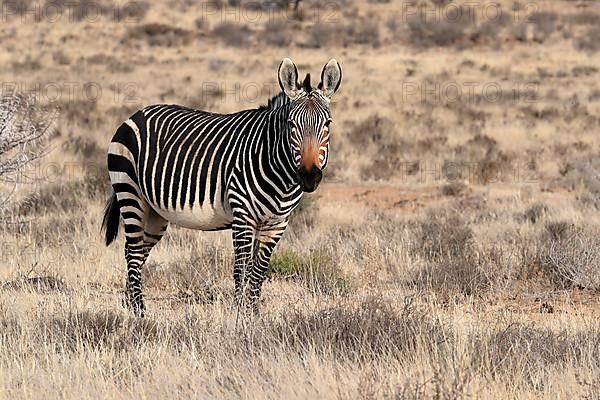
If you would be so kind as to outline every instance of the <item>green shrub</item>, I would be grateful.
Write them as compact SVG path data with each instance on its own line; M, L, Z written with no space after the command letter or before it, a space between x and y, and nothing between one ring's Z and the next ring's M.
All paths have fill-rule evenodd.
M351 290L351 286L350 281L337 263L333 254L324 248L309 251L308 255L304 256L294 251L290 250L282 251L274 254L271 260L269 270L269 277L272 279L279 278L291 280L300 283L308 288L314 293L329 295L347 295Z

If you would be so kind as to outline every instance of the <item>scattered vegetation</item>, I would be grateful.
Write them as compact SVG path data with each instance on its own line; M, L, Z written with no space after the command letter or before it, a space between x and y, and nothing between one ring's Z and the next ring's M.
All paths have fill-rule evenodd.
M598 267L600 263L600 232L592 229L586 229L564 222L547 223L541 238L542 244L540 258L540 263L555 285L561 289L575 288L600 290L600 271Z
M147 23L149 24L136 25L127 30L126 34L123 39L127 44L135 41L143 41L152 46L176 47L190 44L196 35L192 31L159 23Z
M347 295L352 289L352 284L337 262L335 255L325 248L320 249L310 250L306 256L300 254L290 250L276 252L271 259L269 271L269 276L271 279L282 278L292 280L306 286L313 294L330 295Z
M249 45L252 43L253 31L248 26L237 23L225 21L221 23L213 29L213 34L227 45L237 47L244 47Z

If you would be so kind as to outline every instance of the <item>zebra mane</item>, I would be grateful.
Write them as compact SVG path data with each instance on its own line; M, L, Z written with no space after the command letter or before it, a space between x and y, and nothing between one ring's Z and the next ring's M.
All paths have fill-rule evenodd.
M267 104L261 106L258 108L262 110L266 109L273 110L290 103L290 99L289 98L284 92L281 92L269 99Z

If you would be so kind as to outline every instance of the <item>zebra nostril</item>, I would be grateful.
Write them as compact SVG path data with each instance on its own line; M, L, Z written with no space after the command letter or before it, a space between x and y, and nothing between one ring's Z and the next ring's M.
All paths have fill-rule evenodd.
M304 167L300 167L297 172L298 182L302 188L306 192L313 192L318 186L322 179L322 171L315 164L309 169Z

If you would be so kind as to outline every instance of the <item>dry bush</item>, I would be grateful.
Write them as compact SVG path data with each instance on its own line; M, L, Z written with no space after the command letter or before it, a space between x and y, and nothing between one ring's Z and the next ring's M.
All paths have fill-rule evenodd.
M253 39L253 31L248 26L237 23L225 21L221 23L213 29L212 34L216 37L223 41L226 45L236 47L245 47L251 44Z
M121 352L135 349L153 342L167 339L163 336L170 333L169 326L161 326L158 322L147 319L131 319L113 311L69 311L65 315L38 319L35 334L38 339L53 346L55 352L79 352L85 349L99 350L104 349L110 349L117 352Z
M555 285L562 289L576 288L600 290L600 233L597 229L583 228L564 222L548 223L541 237L540 256L540 263L544 271Z
M87 162L94 162L100 164L105 162L106 151L100 147L94 139L78 135L76 136L71 133L62 143L62 149L80 157L83 160Z
M488 248L480 249L474 241L472 229L468 223L458 214L450 210L438 210L429 213L425 218L414 225L414 241L410 250L426 260L424 267L418 270L408 285L420 289L430 290L447 300L458 295L471 296L479 296L494 283L502 264L499 251L495 248Z
M541 43L545 42L548 38L560 28L563 28L559 21L559 18L557 14L553 12L540 12L536 13L535 20L532 25L533 25L532 40L536 42Z
M537 327L531 323L514 322L505 327L500 326L494 327L488 335L475 334L471 335L469 352L473 355L472 363L475 369L479 369L485 374L493 379L503 378L515 385L524 384L541 390L544 383L543 375L554 368L563 368L569 365L579 365L587 359L597 360L600 355L600 332L593 327L574 333L565 330L555 331L547 328Z
M388 179L400 171L403 154L413 147L403 139L398 137L395 133L395 128L393 122L389 119L375 114L359 122L348 131L347 135L349 142L353 148L362 149L362 151L368 151L372 149L374 153L370 164L365 166L361 170L361 176L365 179Z
M527 221L534 224L539 222L543 220L547 214L549 210L548 206L542 203L535 203L526 209L519 217L520 220Z
M56 50L58 51L53 52L52 57L54 62L60 65L69 65L71 62L69 57L65 52L61 50Z
M460 296L482 296L484 291L492 286L495 281L497 272L500 266L500 254L494 251L479 252L467 247L460 256L450 256L442 260L427 263L415 276L410 283L411 286L421 290L430 290L440 296L443 302Z
M374 21L370 19L361 19L360 22L344 25L340 22L326 22L320 21L313 26L304 45L311 48L322 48L338 46L345 47L353 45L370 45L376 48L380 46L380 37L378 24Z
M57 106L60 112L60 118L69 123L81 124L87 127L95 127L105 120L105 115L98 111L97 102L89 100L71 100L69 101L61 101L57 102Z
M299 283L306 287L315 295L348 295L353 289L351 280L342 270L335 255L329 250L324 248L310 250L307 255L300 254L294 251L288 250L279 251L274 254L270 262L269 269L269 277L272 279L281 278L291 280Z
M189 257L170 261L164 264L158 264L152 261L152 256L142 271L143 275L142 281L146 288L172 293L176 299L189 303L211 304L217 301L229 301L232 294L230 281L233 268L232 255L222 248L211 245L206 245L200 249L196 248Z
M444 171L454 171L453 164L466 165L461 170L465 175L468 170L468 176L462 176L463 179L469 179L470 183L488 184L507 180L511 178L510 170L514 155L499 148L497 141L489 136L477 133L464 144L458 145L454 147L454 160L448 160L444 167Z
M373 296L362 300L355 305L342 305L329 307L312 314L296 310L283 314L281 319L272 322L266 332L261 332L260 340L283 344L288 350L301 351L311 349L320 354L331 355L337 359L363 361L373 360L383 356L400 357L408 357L418 352L433 355L442 347L451 346L454 334L438 320L430 317L424 312L415 309L408 305L401 311L397 311L388 301Z
M345 34L347 38L346 46L357 44L360 45L370 45L375 48L380 47L380 41L379 24L375 21L375 17L367 18L355 23L349 24L345 29Z
M452 210L431 210L415 227L415 245L414 250L423 258L433 261L441 261L450 258L459 257L463 256L465 252L469 251L470 247L473 243L473 233L471 227L460 214Z
M50 183L41 185L32 193L19 203L13 211L15 215L24 216L39 215L49 213L67 212L71 213L73 209L81 209L85 207L90 199L96 199L105 195L105 190L109 184L108 179L108 175L104 169L103 173L93 174L86 174L82 179L70 180L65 175L65 180L55 183Z
M452 182L442 186L441 191L443 195L448 196L455 197L460 196L466 192L468 188L468 187L465 183L461 182Z
M188 30L159 23L147 23L149 24L137 25L128 29L123 38L123 42L128 43L136 41L144 41L151 46L178 47L191 43L195 36L193 32Z
M574 161L568 162L562 167L560 172L561 176L557 181L558 185L575 192L579 201L586 205L592 206L596 209L600 209L600 157L597 155L590 155L586 157L580 157Z
M344 42L343 37L344 37L343 28L340 23L326 23L320 21L314 25L309 34L305 46L312 48L317 48L339 46L343 46Z
M574 41L574 47L578 50L584 51L590 53L597 53L600 49L600 26L593 26L584 33L577 37Z
M565 16L565 22L575 25L585 25L600 26L600 14L591 12L580 12L573 14L569 14Z
M52 276L35 276L31 277L27 274L14 279L0 284L0 289L9 290L20 290L40 292L45 293L59 291L64 291L68 288L65 283L61 278Z
M26 167L44 155L46 141L50 136L54 115L43 110L35 104L32 98L15 94L0 97L0 186L0 208L7 205L13 193L16 183L21 180L20 175ZM5 189L4 182L8 183Z
M291 22L284 20L274 20L276 21L271 21L265 24L265 29L263 33L259 38L259 40L263 40L267 44L276 47L289 47L294 42L295 33Z
M137 64L135 63L125 61L114 56L103 53L98 53L84 59L87 63L95 65L104 65L106 69L110 71L124 73L128 73L132 72Z
M410 32L408 38L410 44L418 48L423 48L453 46L464 45L469 39L469 29L474 26L474 21L470 21L469 13L468 9L462 7L460 15L453 15L447 18L442 18L437 21L425 18L421 15L414 15L408 18L408 27Z

